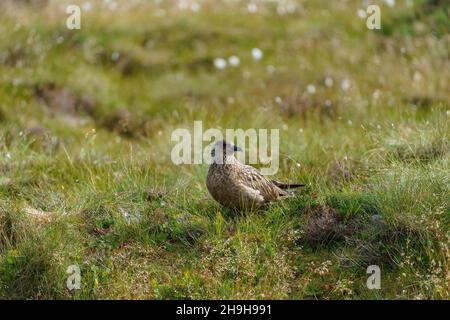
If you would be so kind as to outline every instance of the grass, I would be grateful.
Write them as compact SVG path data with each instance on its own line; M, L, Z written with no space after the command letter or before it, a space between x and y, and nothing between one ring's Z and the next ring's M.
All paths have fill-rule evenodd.
M0 299L434 299L449 299L450 129L448 56L449 40L448 6L442 1L413 1L411 7L400 1L392 8L381 2L382 31L368 30L356 13L362 4L356 1L301 1L295 2L295 11L280 15L284 7L272 2L258 2L258 13L249 13L245 2L200 2L200 11L182 10L173 0L158 4L148 1L132 4L119 0L117 10L110 10L100 1L90 1L95 8L82 14L82 30L65 29L66 9L55 1L10 1L0 4L0 289ZM204 183L208 165L174 165L170 159L172 131L177 128L192 128L194 120L202 120L204 128L280 128L281 162L277 178L308 183L308 187L293 198L273 205L263 212L235 213L221 207L209 197ZM368 290L366 268L373 263L381 267L381 290ZM81 290L69 291L66 286L70 264L81 268ZM240 66L218 70L213 66L215 57L240 56ZM251 49L257 47L265 54L259 62L252 59ZM313 95L305 89L314 84L316 91Z

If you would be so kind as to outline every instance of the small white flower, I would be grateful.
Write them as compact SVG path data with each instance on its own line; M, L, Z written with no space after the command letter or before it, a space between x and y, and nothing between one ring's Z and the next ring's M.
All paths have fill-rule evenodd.
M258 10L258 8L256 4L254 3L250 3L247 5L247 9L249 13L256 13Z
M281 97L277 96L275 97L275 101L277 104L281 104L282 102L282 101Z
M416 71L414 74L413 78L415 82L417 82L421 81L422 77L420 73Z
M113 11L117 9L118 5L117 2L116 2L112 0L104 0L104 2L107 6L109 10Z
M362 19L365 19L367 16L366 11L362 9L359 9L357 12L358 17Z
M280 0L282 1L278 1L279 3L277 7L277 13L280 15L282 15L295 12L296 8L297 10L297 5L294 1L284 0Z
M116 51L112 53L111 57L112 61L118 61L120 57L120 53Z
M263 56L263 52L258 48L253 48L251 52L252 56L254 60L260 60Z
M179 0L177 4L179 10L187 10L189 8L189 4L188 1L184 0Z
M240 61L239 57L232 55L234 56L232 56L228 58L228 62L232 67L236 67L240 65Z
M388 6L393 7L395 6L395 0L385 0L385 2Z
M327 77L324 82L326 87L331 88L333 86L334 82L332 78L331 77Z
M310 84L307 86L307 92L310 94L314 94L316 91L316 89L314 85Z
M222 58L218 58L214 59L214 65L217 69L222 70L226 68L227 64L226 60L225 60Z
M91 2L87 1L86 3L85 1L82 5L82 9L85 11L90 11L92 9L92 5Z
M372 96L375 100L379 98L381 94L380 89L379 91L378 89L374 91Z
M350 89L351 85L351 83L349 79L344 79L343 81L342 79L341 86L342 90L344 91L348 91Z
M272 65L267 65L266 70L269 74L273 74L276 70L276 68Z
M193 12L198 12L200 9L200 5L196 2L192 3L190 6L190 10Z

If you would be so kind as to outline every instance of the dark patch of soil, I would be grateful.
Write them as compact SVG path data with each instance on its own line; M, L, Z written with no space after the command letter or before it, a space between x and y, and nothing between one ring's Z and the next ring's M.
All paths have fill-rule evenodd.
M94 112L95 105L93 100L86 96L79 96L74 92L68 88L60 87L53 83L45 83L35 87L35 94L37 98L43 101L52 114L64 114L74 116L84 114L92 116Z
M348 228L344 223L342 217L337 210L329 206L323 205L318 205L312 209L311 213L307 218L300 241L309 245L313 248L317 248L328 245L333 242L337 242L345 239L345 235L349 232Z

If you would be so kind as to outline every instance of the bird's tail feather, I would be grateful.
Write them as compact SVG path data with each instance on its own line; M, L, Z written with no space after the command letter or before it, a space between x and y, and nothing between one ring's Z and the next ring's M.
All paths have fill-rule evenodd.
M303 184L290 184L282 183L278 181L274 180L271 181L278 187L283 190L287 190L297 188L304 187L307 185Z

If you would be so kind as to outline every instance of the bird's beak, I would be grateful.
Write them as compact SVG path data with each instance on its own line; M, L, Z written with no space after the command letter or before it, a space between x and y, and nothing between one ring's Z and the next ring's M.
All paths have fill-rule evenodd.
M236 152L239 151L239 152L243 150L238 146L235 145L234 147L234 151Z

